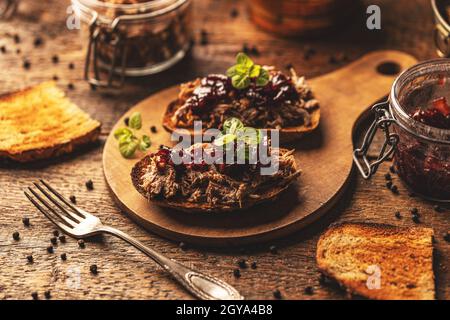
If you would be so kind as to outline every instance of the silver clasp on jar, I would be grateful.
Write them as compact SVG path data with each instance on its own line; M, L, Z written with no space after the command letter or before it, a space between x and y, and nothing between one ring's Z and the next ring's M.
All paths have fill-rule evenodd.
M102 87L118 88L122 86L125 80L125 76L127 53L127 46L124 45L124 37L119 29L120 17L117 17L108 28L99 25L97 12L93 12L93 16L89 24L89 42L86 56L84 78L91 84L95 86ZM101 80L100 72L98 46L99 41L105 41L103 37L109 37L108 45L113 48L112 52L113 52L109 66L104 65L103 63L102 68L107 69L107 76L106 80ZM119 80L114 82L114 77L118 60L120 60L120 65ZM92 64L93 71L90 69ZM93 72L93 78L91 75Z
M391 115L389 111L389 101L377 104L372 107L372 110L375 114L375 119L369 128L363 140L361 147L354 150L353 155L354 162L364 178L365 179L369 179L374 174L375 174L380 164L391 156L395 150L400 137L396 133L391 133L389 129L392 124L397 122ZM379 151L379 154L376 160L371 162L368 157L368 153L373 140L376 134L379 129L383 131L385 136L385 140Z

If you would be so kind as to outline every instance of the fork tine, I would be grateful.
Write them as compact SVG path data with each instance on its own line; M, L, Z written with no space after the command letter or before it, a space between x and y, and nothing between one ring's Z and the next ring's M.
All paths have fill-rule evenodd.
M62 211L72 220L73 220L77 223L79 223L81 221L79 216L69 211L65 208L55 199L44 189L38 184L39 183L34 182L33 183L46 197Z
M53 188L45 181L41 179L38 180L50 191L57 197L62 201L76 213L81 216L81 217L86 218L84 214L80 212L80 211L77 207L73 205L63 196Z
M32 196L25 191L24 192L24 193L31 203L40 211L55 225L59 228L66 232L66 233L71 234L70 230L71 229L64 224L64 223L56 221L57 220L43 208L34 200Z
M32 189L33 188L28 187L28 189L35 197L41 203L46 207L55 215L63 221L67 225L70 227L75 227L77 224L78 223L61 214L51 207L37 192Z

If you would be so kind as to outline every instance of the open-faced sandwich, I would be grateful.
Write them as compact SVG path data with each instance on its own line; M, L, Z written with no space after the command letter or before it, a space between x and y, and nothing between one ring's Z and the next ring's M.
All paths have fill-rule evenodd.
M231 117L235 117L239 119L247 126L263 129L280 129L280 141L285 142L297 139L304 134L312 131L318 126L320 117L320 107L304 77L299 77L291 67L289 75L284 74L273 67L261 66L256 64L244 54L240 53L237 57L237 64L227 71L227 75L214 74L181 85L181 89L178 98L169 105L163 120L163 126L170 132L176 131L180 129L188 129L193 136L194 121L202 121L202 129L216 128L221 129L225 120Z
M231 164L227 164L227 152L235 152L236 148L225 148L224 152L218 151L216 142L197 144L183 150L161 146L157 152L146 156L136 164L132 170L131 177L135 188L151 202L161 206L192 212L219 212L239 210L248 208L256 204L275 199L278 195L289 187L300 175L300 171L297 167L293 152L285 149L268 147L268 154L274 161L269 165L276 169L269 174L263 174L261 169L264 165L258 160L252 164L246 163L241 164L237 161ZM214 158L216 152L221 152L214 162L207 161L207 156ZM227 134L218 140L224 141L223 137L230 143L230 134ZM180 162L178 156L189 160Z

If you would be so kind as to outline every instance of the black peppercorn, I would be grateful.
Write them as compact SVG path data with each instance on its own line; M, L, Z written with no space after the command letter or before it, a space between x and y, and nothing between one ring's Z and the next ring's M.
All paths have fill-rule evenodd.
M52 62L55 64L59 63L59 59L58 55L53 55L52 58Z
M412 221L417 224L420 223L420 219L419 215L415 214L413 214L412 217Z
M21 49L19 48L17 49L16 50L16 54L19 54L17 55L21 54Z
M269 251L273 254L277 254L278 252L277 247L274 245L273 245L269 247Z
M208 34L206 30L202 29L200 35L201 36L200 39L200 44L203 45L207 45L209 43Z
M277 289L273 291L273 297L276 299L282 299L282 295L280 291L280 290Z
M81 240L77 240L79 241L77 242L80 248L85 248L85 244L84 240L80 239Z
M48 290L44 292L44 295L46 299L50 299L51 297L51 292Z
M53 253L54 251L54 250L53 246L48 246L47 249L48 254L49 253Z
M97 89L97 85L96 85L92 83L89 84L90 86L91 91L96 91Z
M450 242L450 232L446 232L448 233L445 233L443 238L444 238L445 241Z
M253 269L257 269L257 262L252 262L251 265L252 270Z
M59 236L59 230L54 230L53 233L54 236L57 237Z
M416 215L419 213L418 209L415 207L411 209L411 214Z
M398 187L395 185L394 184L391 188L391 190L394 194L398 194Z
M304 289L304 293L307 295L313 295L314 291L313 287L312 286L308 286Z
M67 257L66 253L62 253L60 256L61 260L65 261L66 259L67 261Z
M393 185L392 181L388 181L386 184L387 189L391 189Z
M1 46L0 49L0 50L2 53L6 53L6 47L5 46Z
M70 90L74 90L75 88L74 84L73 83L69 83L68 85L68 89Z
M395 173L396 171L395 172L395 168L392 164L389 168L389 169L391 173Z
M12 236L14 240L18 241L19 239L20 241L20 236L19 232L15 231L17 232L14 232Z
M28 70L28 68L29 70L31 66L31 62L28 60L24 60L23 63L23 68Z
M246 263L245 259L240 259L242 260L239 260L237 264L238 264L239 267L243 269L247 268L247 261Z
M233 274L235 278L239 278L241 275L240 270L238 269L234 269L233 272Z
M32 255L29 255L26 257L29 263L33 263L34 260Z
M30 226L30 219L28 217L24 217L23 216L22 221L25 227L26 225L27 227Z
M152 133L156 133L157 131L157 130L156 126L151 126L150 130Z
M385 174L385 179L388 180L392 180L392 178L390 174L388 173Z
M52 237L50 240L53 245L56 245L57 243L57 238L56 237Z
M88 180L85 184L85 185L88 190L92 190L94 189L93 182L92 180Z
M60 237L58 238L61 243L65 243L66 242L66 238L65 235L60 235L62 236L58 236Z
M94 264L90 266L90 272L95 275L98 274L98 269L96 264Z
M249 54L250 53L250 49L247 43L244 43L242 49L242 50L245 54Z
M260 53L259 49L255 46L253 46L250 51L250 55L251 54L255 56L259 56L260 54Z
M31 295L33 299L34 300L38 300L38 293L36 292L32 292Z
M33 43L35 47L38 47L42 45L43 43L43 39L39 37L38 37L36 38L35 38Z
M68 69L74 69L75 67L74 63L69 63L68 67L70 68Z
M129 117L126 117L124 120L125 125L128 126L129 126Z
M76 197L73 195L72 194L69 198L72 203L75 204L76 204Z
M230 12L230 16L233 18L235 18L239 15L239 11L235 8L232 8Z
M16 33L13 37L15 43L17 44L21 42L20 36L17 34Z

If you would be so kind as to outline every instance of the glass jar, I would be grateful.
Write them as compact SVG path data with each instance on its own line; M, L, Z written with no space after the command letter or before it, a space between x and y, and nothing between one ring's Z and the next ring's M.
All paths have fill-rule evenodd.
M431 0L435 23L435 28L434 39L437 50L437 54L441 57L450 57L450 27L449 23L450 15L450 0Z
M438 59L421 63L403 72L394 82L388 101L375 105L372 109L377 117L366 134L362 146L354 151L354 160L363 177L367 179L375 173L380 163L393 155L394 165L399 176L411 190L427 199L446 202L450 202L450 128L446 127L429 126L427 122L417 118L417 113L421 110L430 110L430 106L434 106L437 101L450 101L450 59ZM371 163L367 157L368 150L377 130L382 130L385 135L385 142L380 151L378 158ZM445 118L448 122L450 116L448 112Z
M123 84L124 76L142 76L157 73L167 69L182 59L189 49L191 42L191 33L190 0L71 0L76 16L80 18L82 23L82 33L88 43L86 58L85 77L92 85L103 86L113 86L113 75L121 75L119 84ZM102 80L100 70L106 71L107 80Z

